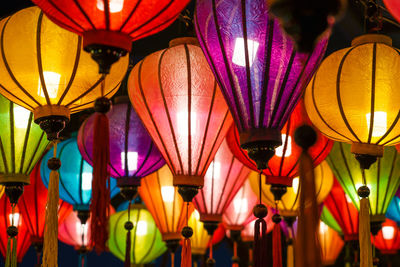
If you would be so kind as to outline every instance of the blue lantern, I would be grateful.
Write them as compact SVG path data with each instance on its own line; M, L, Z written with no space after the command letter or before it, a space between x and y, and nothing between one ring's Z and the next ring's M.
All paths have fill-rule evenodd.
M398 196L394 196L392 200L389 205L389 206L387 210L386 217L394 221L399 225L400 225L400 199Z

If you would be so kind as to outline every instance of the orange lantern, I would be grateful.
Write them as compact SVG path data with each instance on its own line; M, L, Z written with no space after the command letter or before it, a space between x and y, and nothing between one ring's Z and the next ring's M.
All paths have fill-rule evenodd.
M335 264L335 262L341 251L344 245L344 242L336 231L326 225L324 222L320 221L319 228L319 239L321 247L322 255L322 264L326 266L327 265L331 265Z

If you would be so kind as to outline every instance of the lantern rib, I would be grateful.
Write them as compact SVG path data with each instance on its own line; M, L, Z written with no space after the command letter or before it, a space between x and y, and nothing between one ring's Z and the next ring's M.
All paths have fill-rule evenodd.
M1 55L6 69L10 77L20 90L28 97L39 106L42 106L37 100L26 91L18 81L15 76L11 70L11 69L6 58L4 48L4 36L5 28L6 28L11 17L9 17L6 21L3 27L1 34L0 43L1 41Z
M60 13L72 23L83 31L85 30L80 24L76 22L69 16L60 8L59 8L53 0L48 0L49 4L51 5ZM76 33L76 30L75 30L69 26L61 22L61 20L57 20L57 23L61 24L65 28L70 30Z
M183 165L181 156L177 143L175 132L172 123L171 117L168 106L166 101L162 84L161 71L161 63L164 56L168 49L165 49L160 56L158 64L158 80L160 91L162 97L163 103L167 117L169 126L171 131L173 141L176 153L176 155L178 159L180 167L180 169L179 173L181 174L183 170ZM168 149L164 151L168 154ZM150 110L147 111L150 113ZM189 118L190 114L188 114ZM190 132L189 135L190 137Z
M217 15L216 6L215 0L212 0L212 9L214 20L215 27L218 38L218 41L221 52L223 57L224 63L228 78L231 88L235 88L233 80L232 73L230 72L228 67L229 65L227 57L222 38L220 31ZM236 113L236 112L232 112L240 122L239 129L241 132L246 126L243 120L243 117ZM237 109L238 110L242 111L239 102L236 90L232 90L232 94L234 99L235 105ZM218 76L216 70L215 72L215 76ZM240 112L240 114L244 114L244 112Z
M280 160L279 170L278 172L278 176L282 176L282 172L286 154L287 150L289 135L291 128L291 118L289 118L286 129L285 140L283 146L282 152L282 156Z
M178 188L174 187L174 201L172 205L173 209L172 214L172 229L170 230L173 230L175 226L175 214L176 206L177 202L178 202L176 198L179 193L178 194L177 189ZM183 206L182 204L181 206ZM179 219L179 216L178 217Z
M143 102L146 108L148 114L160 141L163 147L164 152L168 160L168 164L174 174L176 171L175 167L172 163L171 165L171 158L168 152L165 144L162 138L159 130L154 120L154 118L149 108L143 89L142 80L141 81L143 61L142 60L139 64L138 75L138 83L141 96L142 96Z
M126 105L125 125L124 142L124 154L125 152L124 159L125 173L125 177L129 177L128 158L128 145L129 131L130 113L130 109L129 105Z
M347 128L350 132L355 138L358 142L362 143L362 142L353 130L348 121L346 115L344 111L342 102L341 101L341 92L340 94L341 77L342 69L345 61L348 55L358 46L353 46L355 47L350 48L344 55L340 62L338 69L336 83L336 96L339 110L342 118Z
M42 63L41 44L41 31L43 16L43 12L40 12L36 29L36 51L37 63L38 71L40 82L43 92L45 96L47 105L51 105L51 103L47 89L46 82L44 78L43 67Z
M26 102L21 99L15 95L13 94L2 85L0 84L1 89L5 91L8 94L15 98L21 102L25 105L29 107L30 109L34 109L33 107Z
M36 181L35 179L35 189L33 193L34 193L35 209L35 215L36 227L36 231L32 231L33 234L34 232L37 236L41 235L39 233L39 218L40 214L39 216L38 204L38 191L39 183L41 179L40 174L40 169L39 167L37 171L39 174L39 178L38 176L37 178L35 174ZM26 205L22 205L26 208L28 207L26 203L25 202L25 198L22 198L25 204ZM29 212L30 211L26 210L26 214L29 214ZM26 220L30 222L31 224L31 220Z
M168 218L165 206L165 202L163 200L161 189L160 179L159 174L159 172L156 173L156 174L158 186L159 190L158 189L160 199L162 203L163 213L165 220L166 227L168 232L173 231L171 230L169 225ZM151 192L151 190L149 187L149 192ZM174 195L174 201L175 199L175 193ZM174 194L175 192L175 187L174 189Z
M117 230L120 230L116 228L118 227L114 227L113 230L114 230L114 234L113 236L114 238L113 242L120 255L125 255L123 251L122 252L122 248L119 245L116 239L117 235ZM117 214L119 215L116 220L116 224L114 225L119 225L119 223L122 219L122 214ZM135 232L134 233L135 235Z
M372 143L371 142L373 131L375 112L375 88L376 84L375 80L376 72L376 61L377 47L377 43L373 43L372 67L371 88L371 96L370 121L368 139L368 144Z
M33 161L43 139L45 135L44 131L42 131L41 135L35 148L29 161L29 163L27 167L24 172L27 173L31 169L33 162Z
M104 12L105 20L106 30L110 30L110 19L109 14L110 10L109 3L110 0L103 0Z
M377 180L376 197L376 203L375 209L377 213L379 210L379 197L381 178L381 173L382 163L380 159L380 157L377 162L377 167L376 174Z
M387 184L390 185L393 177L394 169L396 164L395 163L397 159L397 153L398 152L394 151L393 160L391 166L390 175L389 173L388 182ZM382 205L380 214L382 214L385 206L388 206L391 200L387 198L389 189L389 186L387 186L386 189L386 191L384 195L383 205ZM386 204L387 199L389 202ZM389 194L392 195L394 194Z
M144 3L143 2L139 0L140 1L137 1L135 5L124 22L123 22L118 31L122 32L124 28L131 19L134 14L138 8L138 5L139 7L140 3Z
M214 199L214 184L215 180L214 173L214 166L212 166L213 171L212 172L212 176L211 180L212 178L211 189L211 204L210 211L212 215L214 213L213 209L214 207L213 203ZM207 206L205 206L206 213L208 213L207 208Z
M189 175L192 175L192 146L191 125L192 117L191 119L192 105L192 92L191 88L192 84L191 77L191 65L189 51L187 45L188 44L184 44L185 53L187 70L187 79L188 85L187 83L188 89L188 169ZM161 65L161 59L160 61L160 67Z
M10 140L11 158L11 167L12 173L15 173L15 145L14 126L14 114L13 109L14 103L12 102L10 102L10 108L9 112L10 116L9 115L10 121Z
M346 209L350 223L351 227L352 233L357 232L358 232L358 229L355 228L358 226L358 221L357 223L357 224L354 224L352 219L351 221L351 216L350 209L349 205L353 205L353 203L351 203L346 205ZM345 198L347 197L344 195L343 196L345 201L348 201ZM340 215L340 211L338 209L338 211ZM343 190L343 194L346 194L344 192ZM357 215L357 220L358 220L358 216ZM342 216L338 216L341 217L342 219Z
M357 189L355 185L353 177L344 153L343 144L341 143L339 143L340 151L344 165L345 165L346 169L347 172L351 181L352 185L355 190L356 193L357 191ZM344 181L340 175L339 176L342 182L342 184L345 184ZM340 171L339 173L337 169L336 172L338 174L340 174ZM336 165L335 168L336 170ZM330 166L332 166L331 164Z
M225 191L227 184L230 179L231 174L235 159L233 155L232 156L231 161L227 175L225 178L224 184L221 192L222 192L219 199L218 204L216 208L216 213L218 214L222 214L225 209L227 201L225 201L225 205L222 209L222 211L220 208L222 200L223 194ZM230 189L229 193L226 195L226 199L229 199L230 195L231 195L234 188L234 186L233 185ZM243 169L243 164L242 167ZM213 203L212 201L211 203ZM239 173L240 175L240 172Z
M19 201L19 203L23 203L23 205L18 205L18 207L22 214L22 210L25 210L25 213L29 214L29 213L26 208L27 206L27 205L24 198L20 198ZM30 220L23 221L27 224L27 225L30 230L31 230L32 236L36 236L37 230L36 232L35 228ZM38 229L38 223L36 219L36 229ZM36 198L36 193L35 196L35 203L37 203ZM37 212L36 213L37 215Z
M199 193L197 194L201 194L201 199L203 203L203 207L205 208L205 212L208 213L208 211L206 203L204 194L204 190L199 190ZM197 197L196 196L193 200L193 201L195 204L195 206L200 206L199 203L199 202Z
M151 254L150 253L154 246L156 240L157 234L154 230L153 232L153 238L151 244L151 246L149 246L148 250L145 254L144 252L144 257L137 263L145 262L147 257ZM157 230L156 228L155 230Z
M79 4L78 0L73 0L73 4L74 2L76 6L77 6L81 13L85 18L90 25L93 29L93 30L97 30L95 26L88 15L86 13L83 9L81 5Z
M136 225L134 225L133 232L133 238L132 247L135 248L137 235L137 230L139 222L140 216L140 214L142 210L140 209L139 209L136 214ZM134 252L132 256L132 260L135 264L136 262L136 256ZM130 222L130 217L129 220Z
M205 128L204 136L202 144L200 151L199 157L196 169L196 173L200 172L199 171L200 164L202 159L203 153L205 147L205 143L207 136L211 118L211 113L213 109L214 105L216 92L217 88L217 84L215 80L214 82L214 86L213 93L211 100L210 107L208 110L208 114L206 123Z
M82 110L89 108L87 107L92 107L92 105L95 101L94 100L80 105L76 105L72 107L70 107L71 112L78 112ZM118 90L121 83L118 83L115 87L105 94L103 95L106 97L113 96L114 94L114 92ZM75 99L75 100L69 103L69 105L73 104L76 101L80 99ZM97 87L98 83L96 82L97 85L94 87Z
M9 173L7 161L4 148L3 143L0 135L0 145L1 155L2 157L5 170L4 169L5 173Z
M102 75L89 89L84 92L79 96L65 105L65 107L69 107L72 104L78 100L82 98L86 95L92 91L104 80L105 80L105 77Z
M84 161L83 156L81 159L79 173L79 178L78 185L82 185L82 177ZM82 186L79 186L79 193L80 203L83 203L83 193Z
M28 141L30 134L31 127L33 115L33 113L30 113L29 120L28 118L28 123L25 134L24 141L22 149L22 153L20 163L19 173L23 173L23 169L25 158Z
M242 25L244 44L245 55L246 75L247 87L249 102L253 104L252 87L252 86L250 74L250 67L248 46L247 29L246 8L246 1L241 1L242 24ZM256 126L255 123L255 119L254 108L252 104L250 104L249 106L248 104L250 115L250 122L252 126Z
M274 20L272 19L268 19L267 30L268 32L266 36L268 37L266 42L267 52L264 63L265 65L265 70L264 72L266 77L263 79L262 94L261 99L260 114L259 121L259 125L263 125L264 118L265 114L265 110L266 104L269 78L270 72L271 58L272 48L274 28Z
M379 145L382 140L387 137L396 125L400 118L400 111L399 111L395 119L389 128L384 135L380 138L376 144ZM393 138L387 141L383 144L382 145L384 146L390 142L391 142L396 139L400 137L400 135L398 135Z
M156 30L159 30L161 27L161 30L160 31L164 29L165 27L169 26L169 24L176 20L177 16L180 14L179 12L175 14L169 19L168 19L164 22L136 36L133 40L134 41L142 38L148 36L148 34Z
M340 216L341 211L339 207L335 197L331 194L330 193L326 199L331 198L334 205L334 207L333 207L330 205L328 206L334 208L335 214L339 215L334 218L338 221L338 222L341 227L343 232L346 232L346 229L344 219L342 216ZM350 219L351 225L352 223ZM328 210L330 211L329 207ZM346 207L348 206L347 204ZM348 208L347 209L348 211ZM349 213L348 214L349 216ZM352 228L353 230L353 227Z
M137 175L143 168L150 156L154 146L153 142L150 142L150 146L147 150L147 152L145 158L142 162L142 163L136 171L135 174L132 175L132 177L137 177ZM160 159L159 161L153 163L152 166L154 166L159 163ZM130 132L126 132L128 136L129 133ZM128 144L125 145L128 146ZM126 153L125 155L127 155ZM151 167L150 169L152 169ZM144 174L143 176L145 176Z
M144 183L140 186L147 189L146 190L146 191L151 192L150 187L148 184L147 179L143 179L142 181ZM149 198L151 203L147 203L152 205L147 205L147 206L152 208L152 209L156 210L156 206L153 201L152 194L149 194L150 198ZM162 230L162 226L161 221L160 221L158 216L154 216L156 217L153 217L157 226Z
M70 77L69 81L66 87L57 104L57 105L61 105L62 102L65 97L69 91L71 87L73 82L76 75L79 64L82 46L82 38L80 35L78 38L78 43L77 48L76 55L73 68L72 73Z
M130 35L146 26L147 25L155 19L160 16L166 11L167 11L172 4L173 4L173 0L169 0L171 1L165 5L161 10L148 20L144 22L140 25L135 28L129 32L129 36Z

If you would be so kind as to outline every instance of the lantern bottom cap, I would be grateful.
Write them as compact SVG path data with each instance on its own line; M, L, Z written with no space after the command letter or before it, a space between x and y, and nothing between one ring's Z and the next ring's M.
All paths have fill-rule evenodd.
M372 164L376 162L377 158L383 156L384 148L383 146L373 144L361 143L352 143L351 148L351 152L354 154L362 169L369 169Z
M35 122L43 118L55 116L64 117L68 120L70 119L70 111L67 107L59 105L45 105L37 107L33 110L34 120Z
M351 45L354 46L370 43L382 43L387 45L392 46L392 40L389 36L381 34L364 34L353 39Z
M181 38L176 38L172 40L169 42L169 46L170 48L175 46L187 44L198 46L200 46L198 39L194 37L179 37Z
M0 174L0 184L7 185L5 184L22 183L28 186L30 183L30 179L29 175L23 174L12 174L2 173L4 174Z
M127 52L131 51L132 42L132 38L130 35L115 31L103 30L91 30L83 33L83 46L87 51L87 47L93 45L101 45L111 47L119 48L124 50Z
M171 240L172 241L177 240L181 240L182 238L181 233L179 232L169 232L167 233L163 233L162 236L162 240L167 242L167 241Z
M173 178L173 185L176 186L192 186L200 188L204 186L204 178L203 176L195 175L174 175Z

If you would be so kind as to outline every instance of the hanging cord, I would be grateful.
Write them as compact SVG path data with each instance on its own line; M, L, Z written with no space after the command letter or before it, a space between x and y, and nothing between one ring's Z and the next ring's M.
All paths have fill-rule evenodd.
M133 228L133 224L130 220L131 201L130 199L128 207L128 221L125 223L124 227L127 231L126 240L126 245L125 258L124 267L130 267L131 265L131 231Z
M171 259L171 267L174 267L175 265L175 253L173 252L170 253Z
M58 170L61 166L61 161L57 157L57 146L58 140L53 140L53 157L48 160L47 165L50 170L51 170L50 174L48 191L46 212L45 217L45 228L43 250L43 258L42 267L51 267L58 266L58 218L59 196L59 175Z
M264 219L267 216L268 210L266 206L262 204L262 199L261 201L262 193L262 170L260 170L259 175L259 203L253 208L253 212L254 216L258 218L255 222L254 227L254 266L257 267L265 266L267 253L266 254L267 246L267 238L266 233L267 225Z
M181 267L190 267L192 266L191 253L191 242L190 238L193 234L193 230L192 228L188 226L189 218L189 202L185 202L187 203L186 210L186 225L182 230L182 235L184 238L182 248L181 263Z
M7 249L5 267L17 267L17 242L18 228L14 224L15 211L16 203L12 203L11 206L12 209L11 214L12 215L11 220L11 224L7 229L8 240L7 245Z
M281 236L281 226L280 228L281 216L277 213L278 211L278 200L275 200L275 207L276 213L273 215L272 220L274 222L273 235L273 267L282 267L282 257Z
M239 258L237 252L237 240L235 239L233 243L233 252L232 263L232 267L239 267Z

